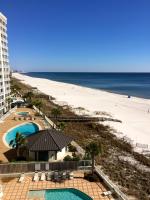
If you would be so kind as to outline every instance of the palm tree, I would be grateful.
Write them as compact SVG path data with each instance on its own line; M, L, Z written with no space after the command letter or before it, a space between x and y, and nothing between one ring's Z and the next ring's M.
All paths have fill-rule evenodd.
M38 100L36 100L32 102L37 108L38 106L39 111L41 109L42 105L42 101L41 101L37 99Z
M26 144L26 142L25 138L21 133L17 132L15 138L12 140L11 140L9 144L11 147L16 149L17 157L19 157L19 149Z
M57 124L57 120L58 116L62 115L61 114L61 110L58 108L53 108L51 111L52 116L55 118Z
M92 175L94 175L95 161L94 163L95 157L96 156L101 153L102 153L102 149L101 145L95 142L92 142L90 143L86 146L86 151L87 155L91 157L92 163Z
M33 96L33 94L30 90L29 92L25 93L23 97L26 98L30 103Z
M7 97L6 99L6 103L7 103L9 109L11 109L11 105L12 101L11 97Z
M64 130L66 126L64 122L60 122L58 125L58 127L61 131L65 131Z

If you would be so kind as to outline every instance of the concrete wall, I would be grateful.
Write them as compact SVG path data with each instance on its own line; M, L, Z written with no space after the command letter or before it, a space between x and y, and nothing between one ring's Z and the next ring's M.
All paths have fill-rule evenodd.
M51 152L53 151L49 152L48 153L49 157L48 155L49 159L48 160L50 163L50 161L54 161L56 157L56 152L55 151Z
M61 151L57 152L57 160L63 160L64 156L65 158L66 152L66 147L64 147Z

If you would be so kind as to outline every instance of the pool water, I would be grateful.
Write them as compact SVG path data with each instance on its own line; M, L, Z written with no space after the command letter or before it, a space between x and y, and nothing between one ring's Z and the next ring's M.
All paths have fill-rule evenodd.
M78 190L73 188L68 188L70 189L57 189L41 190L37 190L29 191L28 196L30 198L44 198L46 200L91 200L93 199L84 193Z
M26 116L30 113L28 112L18 112L17 114L21 116Z
M89 196L82 192L78 190L71 188L73 189L58 189L46 190L45 196L45 200L91 200L93 199L89 197Z
M5 140L9 146L11 140L15 139L17 131L18 132L22 134L22 135L26 137L33 134L38 131L39 131L39 127L34 123L30 122L32 123L26 123L18 126L14 128L7 132L6 137L5 135Z

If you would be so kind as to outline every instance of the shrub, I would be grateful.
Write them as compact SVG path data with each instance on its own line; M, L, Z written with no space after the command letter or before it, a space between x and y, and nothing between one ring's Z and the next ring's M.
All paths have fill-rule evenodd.
M68 156L65 156L63 160L66 161L72 161L72 160L71 156L67 155Z
M75 154L76 153L73 153L73 157L72 160L75 161L79 161L80 160L80 156Z
M76 147L71 144L69 145L68 146L69 152L76 152L77 151Z
M84 178L89 181L92 182L99 182L100 180L100 179L97 175L97 174L94 173L93 175L90 173L84 173ZM102 181L103 180L101 180L101 181Z
M17 157L16 161L26 161L26 158L22 156L18 157Z
M41 115L37 112L36 111L35 116L39 116Z

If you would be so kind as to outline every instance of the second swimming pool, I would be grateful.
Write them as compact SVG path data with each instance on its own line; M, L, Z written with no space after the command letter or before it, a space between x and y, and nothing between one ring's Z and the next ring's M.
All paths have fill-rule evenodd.
M29 199L32 198L44 198L46 200L91 200L93 199L84 193L76 189L72 188L65 188L63 189L55 189L39 190L35 190L29 191L28 195Z

